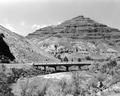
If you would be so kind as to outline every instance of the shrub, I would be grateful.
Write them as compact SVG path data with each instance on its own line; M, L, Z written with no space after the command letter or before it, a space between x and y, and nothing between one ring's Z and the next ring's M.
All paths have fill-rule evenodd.
M117 64L116 60L110 60L109 64L108 62L107 64L108 68L112 69L113 67L117 66Z
M78 62L81 62L81 58L78 58Z
M68 62L69 61L67 57L65 56L63 60L63 61Z
M31 82L29 78L25 78L21 80L16 83L19 83L20 87L18 88L21 88L17 90L21 90L19 94L22 94L19 96L45 96L46 92L46 91L48 88L48 82L47 81L43 79L38 79L40 80L33 82L35 81ZM18 95L18 93L16 92L13 94ZM14 90L16 90L15 88Z
M12 89L10 88L8 82L7 83L8 78L7 78L6 74L5 74L1 72L0 75L0 96L14 96L11 92Z
M94 63L88 67L90 72L94 73L98 72L100 68L100 64L98 63Z
M85 57L86 60L91 60L93 59L89 56Z
M88 90L88 86L82 83L82 80L87 79L85 78L78 73L80 72L73 72L72 79L73 77L73 81L72 84L74 88L74 92L73 96L86 96L84 95L89 93Z
M75 89L73 84L74 83L66 80L67 79L62 79L61 81L60 79L58 86L60 86L62 94L64 94L66 96L68 94L69 94L73 95L75 90L73 89Z

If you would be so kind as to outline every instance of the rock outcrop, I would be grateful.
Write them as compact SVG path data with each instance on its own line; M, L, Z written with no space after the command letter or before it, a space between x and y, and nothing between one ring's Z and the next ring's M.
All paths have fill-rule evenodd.
M27 36L27 38L31 39L36 38L44 39L52 36L59 37L66 37L76 39L81 39L94 41L95 40L102 40L111 41L112 44L117 43L119 43L120 31L117 29L109 27L108 26L97 22L89 18L86 18L82 16L79 16L72 19L68 20L67 20L59 25L55 26L50 26L39 29L32 33Z
M39 62L45 62L46 60L49 61L55 61L51 59L40 54L41 53L36 52L35 45L32 45L29 41L29 40L24 37L21 36L7 29L2 26L0 26L0 34L2 34L3 34L3 36L1 35L0 38L1 45L0 46L0 57L2 58L6 57L4 58L10 59L10 63L12 61L14 63L24 63ZM8 63L8 60L5 62ZM4 61L3 63L5 63Z
M85 18L84 16L80 16L73 18L55 26L50 26L39 29L25 37L19 35L1 26L0 27L0 34L4 34L0 36L1 47L0 56L1 60L8 60L2 62L20 62L24 63L39 62L60 62L65 60L70 61L82 61L79 59L84 59L87 57L91 57L95 59L100 59L119 56L120 48L119 50L119 46L120 38L119 40L120 35L120 31L117 29L109 27L106 25L97 22L89 18Z
M61 54L62 57L64 57L67 53L67 57L71 58L70 59L71 61L74 57L84 57L83 55L87 56L91 56L96 58L96 55L98 58L103 57L118 56L120 50L119 49L119 44L120 38L119 40L120 35L120 31L117 29L109 27L108 26L97 22L89 18L85 18L84 16L80 16L73 18L62 23L58 25L54 26L50 26L39 29L32 33L27 36L27 38L37 45L40 49L42 49L47 52L53 55L58 58ZM71 53L73 54L68 54ZM63 54L64 56L62 56Z

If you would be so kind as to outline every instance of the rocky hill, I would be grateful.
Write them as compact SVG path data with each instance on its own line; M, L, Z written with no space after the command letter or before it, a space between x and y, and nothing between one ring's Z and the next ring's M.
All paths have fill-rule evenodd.
M79 39L92 40L90 41L95 40L102 40L111 41L112 44L117 43L119 43L119 39L120 35L119 33L120 31L117 29L109 27L108 26L97 22L89 18L86 18L82 16L78 16L78 17L73 18L69 20L67 20L59 25L55 26L50 26L39 29L35 31L35 32L28 35L27 38L31 39L36 38L44 39L48 37L54 36L55 37L65 37L75 39Z
M120 35L120 31L117 29L109 27L106 25L97 22L89 18L87 18L83 16L80 16L67 20L60 24L55 26L50 26L42 28L39 29L25 37L19 35L7 29L2 26L0 26L0 40L1 44L0 51L0 62L6 63L11 62L15 63L20 62L18 63L45 62L50 62L79 61L87 59L105 59L113 57L119 56L120 48L119 49L120 43L120 38L119 40Z
M78 60L78 58L89 56L93 58L107 58L113 56L117 56L119 55L119 51L120 39L119 40L120 35L120 31L117 29L109 27L108 26L97 22L89 18L87 18L83 16L79 16L74 18L73 18L62 23L56 26L50 26L39 29L32 33L27 36L28 39L35 44L41 49L45 52L49 53L50 54L56 58L62 60L60 61L64 61L65 56L66 57L69 59L71 59L67 61L71 61Z
M37 52L35 51L37 50L35 46L36 45L31 44L28 39L25 38L15 33L14 33L7 29L2 26L0 26L0 35L1 33L0 38L0 62L5 63L27 63L31 62L29 63L34 62L45 62L46 60L50 62L51 61L53 62L54 60L50 58L44 56Z

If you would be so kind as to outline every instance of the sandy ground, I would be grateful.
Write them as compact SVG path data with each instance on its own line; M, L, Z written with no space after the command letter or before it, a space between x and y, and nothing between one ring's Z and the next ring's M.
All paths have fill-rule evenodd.
M60 79L64 78L71 79L71 75L73 74L69 73L57 73L55 74L51 74L42 76L42 77L48 79L52 78L56 79ZM41 76L40 76L40 77L41 77Z

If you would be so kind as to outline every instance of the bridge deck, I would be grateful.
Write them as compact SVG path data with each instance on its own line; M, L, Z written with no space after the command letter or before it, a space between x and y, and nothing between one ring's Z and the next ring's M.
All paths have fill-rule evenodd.
M60 66L64 65L62 66L67 65L89 65L93 63L93 61L85 61L83 62L64 62L52 63L33 63L34 66L53 66L51 65L56 66L54 65L58 66Z
M67 62L53 63L46 63L48 62L44 63L23 63L25 64L19 63L12 64L4 63L0 63L0 66L2 64L6 66L8 68L28 68L32 66L52 66L50 67L55 66L74 66L78 65L76 66L83 65L90 65L94 62L92 61L86 61L82 62Z

